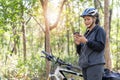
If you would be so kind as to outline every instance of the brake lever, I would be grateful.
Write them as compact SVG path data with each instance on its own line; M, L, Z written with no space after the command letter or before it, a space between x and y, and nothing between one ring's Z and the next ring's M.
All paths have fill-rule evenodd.
M52 61L52 57L50 56L46 56L46 58L48 61Z
M48 56L41 56L39 57L44 58L48 60L49 61L51 61L51 58Z

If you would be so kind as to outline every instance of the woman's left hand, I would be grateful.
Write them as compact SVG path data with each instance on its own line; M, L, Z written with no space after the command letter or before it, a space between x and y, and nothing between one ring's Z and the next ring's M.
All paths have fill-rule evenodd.
M81 43L87 43L88 41L85 36L81 35L80 40Z

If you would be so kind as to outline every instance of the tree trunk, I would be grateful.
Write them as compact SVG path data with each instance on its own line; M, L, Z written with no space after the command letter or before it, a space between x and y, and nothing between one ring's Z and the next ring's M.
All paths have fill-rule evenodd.
M104 26L106 33L106 42L105 53L106 65L105 64L106 68L107 68L111 70L112 70L112 63L111 65L112 61L111 63L110 51L110 47L109 42L110 44L109 31L109 13L108 15L109 11L109 0L104 0Z
M23 51L24 63L26 60L26 36L25 23L23 16L24 16L24 9L22 1L21 4L21 10L22 8L21 12L21 16L22 22L21 21L22 25L22 29L23 41Z
M45 36L45 51L49 53L50 53L50 30L49 25L47 19L46 19L45 23L46 27ZM47 59L46 61L46 73L47 75L46 76L48 77L50 70L50 63Z
M14 39L14 44L13 51L15 54L16 55L17 54L16 41L16 36ZM15 37L16 35L16 29L15 28L17 27L13 26L13 33Z
M24 57L24 61L26 61L26 37L25 33L26 35L25 29L24 22L22 22L22 26L23 38L23 51Z
M44 14L45 24L45 51L49 53L50 53L50 27L49 22L47 18L47 5L48 7L47 3L48 5L48 0L42 1L44 0L40 0L42 5ZM48 78L50 71L50 63L47 59L46 61L46 75Z
M67 41L68 43L67 48L67 52L69 56L70 54L70 47L69 49L70 45L69 47L70 43L68 42L70 42L69 35L69 28L67 31Z
M22 0L21 2L21 17L22 21L21 22L22 28L22 32L23 44L23 53L24 63L26 60L26 36L25 23L23 15L24 17L24 8Z

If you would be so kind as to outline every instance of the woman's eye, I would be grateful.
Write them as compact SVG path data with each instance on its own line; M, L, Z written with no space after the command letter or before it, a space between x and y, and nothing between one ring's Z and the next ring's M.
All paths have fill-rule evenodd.
M84 21L89 20L91 19L84 19Z

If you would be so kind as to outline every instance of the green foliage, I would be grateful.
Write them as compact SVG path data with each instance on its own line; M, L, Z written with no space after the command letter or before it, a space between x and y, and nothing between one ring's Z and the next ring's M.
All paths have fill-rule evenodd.
M40 57L41 56L41 50L44 50L45 44L44 45L45 39L44 31L41 28L45 29L45 24L42 7L41 6L39 0L0 0L0 66L1 68L0 73L0 77L2 77L2 79L14 79L23 80L40 79L45 80L46 70L46 64L45 59ZM55 29L50 32L51 36L50 37L50 41L51 51L55 56L60 58L66 62L70 63L77 66L78 65L77 61L79 56L76 53L75 45L73 39L73 32L77 31L84 35L86 28L84 27L83 20L80 16L85 7L94 6L93 1L91 0L87 1L87 2L83 0L68 0L64 6L63 11L61 15L60 20L58 25ZM113 11L114 15L112 19L110 34L110 43L113 62L113 66L116 70L120 69L120 65L119 60L120 62L120 55L119 57L120 51L120 26L119 21L120 21L118 12L117 11ZM23 36L22 29L22 22L25 22L26 37L27 56L27 60L23 62L23 41L22 34ZM114 5L110 7L110 9L119 8L119 2L120 1L116 0L116 4L114 1ZM99 9L100 13L100 18L102 22L101 25L103 25L104 14ZM37 19L38 23L34 20ZM103 0L101 2L103 6ZM115 14L118 17L116 18Z
M25 74L26 72L27 77L29 77L31 79L39 79L41 75L45 74L44 70L45 72L45 65L42 64L45 64L45 61L41 59L39 55L37 54L38 55L32 54L32 55L25 63L24 61L20 59L19 61L18 59L18 63L17 68L18 68L21 70L17 72L20 73L24 74L23 73ZM42 72L44 73L41 73Z
M120 20L118 17L116 20L113 20L113 22L112 22L111 33L110 33L111 36L110 37L111 38L111 52L112 52L112 57L114 60L113 60L113 66L114 66L114 69L120 69L120 64L118 63L120 59L119 52L120 52L120 47L119 44L120 44L120 35L119 35L119 32L120 32L120 24L119 24L119 20ZM116 21L117 20L117 21ZM116 34L116 35L115 34Z

